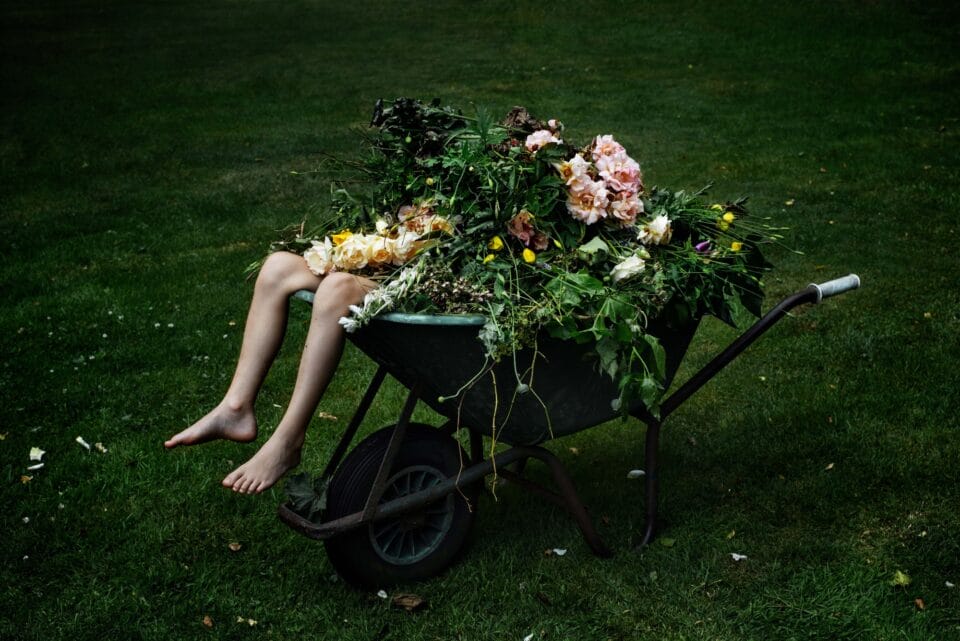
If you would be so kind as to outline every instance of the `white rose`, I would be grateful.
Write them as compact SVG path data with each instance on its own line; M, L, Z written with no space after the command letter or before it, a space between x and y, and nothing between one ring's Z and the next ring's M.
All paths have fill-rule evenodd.
M312 240L312 246L305 251L303 256L309 269L316 275L323 275L334 269L333 250L332 244L329 238L326 238L322 241Z
M671 220L665 215L659 215L642 227L637 239L644 244L649 245L664 245L669 243L672 235Z
M348 271L353 271L361 269L366 266L368 261L367 252L368 242L363 235L355 234L345 239L340 245L334 247L333 254L334 262L337 268Z
M637 255L632 255L627 258L616 265L611 271L611 277L615 283L622 281L642 272L645 267L645 261Z

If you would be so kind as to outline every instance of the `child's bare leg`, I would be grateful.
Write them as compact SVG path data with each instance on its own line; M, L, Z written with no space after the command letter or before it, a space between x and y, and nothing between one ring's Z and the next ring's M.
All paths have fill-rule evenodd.
M200 443L219 438L245 442L253 440L258 433L254 410L255 398L278 351L285 332L290 294L301 289L316 289L321 279L309 271L302 257L288 252L278 252L268 257L258 276L246 323L240 355L232 381L222 401L210 412L198 421L165 442L167 448Z
M371 281L350 274L334 273L325 277L317 289L310 326L304 347L294 390L289 404L276 430L252 458L228 475L223 481L223 485L241 493L259 493L270 487L287 471L298 465L307 427L314 411L335 370L343 349L345 334L338 320L349 313L348 306L362 302L364 296L374 285Z

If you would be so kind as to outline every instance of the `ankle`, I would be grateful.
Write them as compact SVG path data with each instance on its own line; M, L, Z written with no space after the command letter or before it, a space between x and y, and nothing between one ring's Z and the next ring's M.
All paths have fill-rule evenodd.
M221 406L230 412L236 414L245 414L253 411L253 403L240 399L228 397L225 397L221 404Z

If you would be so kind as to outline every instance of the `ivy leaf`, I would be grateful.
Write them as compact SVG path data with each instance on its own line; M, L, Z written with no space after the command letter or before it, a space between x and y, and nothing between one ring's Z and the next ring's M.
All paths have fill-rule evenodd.
M596 343L596 351L600 358L600 366L602 370L612 378L615 379L618 368L618 364L617 359L619 346L616 340L610 337L605 337Z
M665 351L657 338L649 334L645 334L644 339L651 351L654 357L655 372L658 379L663 380L666 376L666 367L665 363L666 357Z
M609 252L609 247L605 241L599 236L596 236L576 249L579 253L592 256L599 253L605 254Z

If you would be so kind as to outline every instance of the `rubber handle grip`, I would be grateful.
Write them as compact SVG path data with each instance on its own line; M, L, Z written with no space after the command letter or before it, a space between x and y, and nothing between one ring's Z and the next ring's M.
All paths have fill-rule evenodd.
M811 283L810 287L816 290L817 294L817 303L821 302L822 300L860 287L860 278L855 274L849 274L849 275L828 281L821 284L815 284Z

